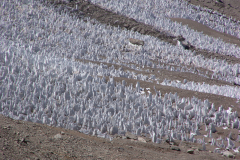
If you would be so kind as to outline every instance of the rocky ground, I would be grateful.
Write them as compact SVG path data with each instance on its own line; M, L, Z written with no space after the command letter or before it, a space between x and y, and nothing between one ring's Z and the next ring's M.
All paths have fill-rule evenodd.
M143 136L138 137L127 133L126 136L121 137L115 136L112 141L105 139L87 135L80 133L77 131L68 130L60 128L48 126L44 124L37 124L24 121L14 120L0 115L0 159L100 159L107 159L105 160L114 159L167 159L200 159L198 160L207 159L226 159L219 154L212 152L215 147L209 146L206 147L206 151L204 151L201 145L196 143L180 142L177 141L173 144L169 144L167 140L159 144L152 143L150 139ZM240 155L233 155L237 158L240 158Z
M161 144L156 144L152 143L148 135L143 135L138 137L130 134L130 133L122 137L115 136L112 141L105 139L86 135L78 132L55 127L48 126L44 124L37 124L29 122L13 120L4 116L0 115L0 159L227 159L222 155L214 152L215 147L207 144L205 149L199 144L176 141L175 143L169 143L166 138ZM102 23L109 24L113 26L117 26L131 30L132 29L143 34L154 36L160 39L176 45L174 38L171 34L164 31L157 30L150 26L138 22L133 19L116 14L84 1L83 0L73 1L69 3L65 3L53 0L49 0L49 3L54 3L54 5L61 5L66 8L70 14L78 15L78 18L90 17L97 20ZM222 96L191 91L140 81L141 87L147 88L151 88L152 93L154 94L153 86L163 94L171 92L173 93L177 92L180 97L190 97L194 96L202 100L207 99L216 106L216 110L221 104L226 109L231 106L235 106L232 110L240 112L240 104L236 102L236 99ZM170 79L177 79L181 81L185 79L196 82L220 85L237 85L221 81L204 78L192 73L186 73L172 72L162 69L153 70L149 73L146 67L142 74L154 74L158 77ZM221 2L198 0L190 0L189 3L211 8L239 20L240 9L237 5L239 0L233 0L229 1L225 0ZM213 32L207 27L200 27L197 22L175 18L174 20L182 22L197 30L202 31L206 34L211 33L211 36L220 37L225 40L240 46L240 42L238 38L217 32ZM207 57L215 57L218 59L225 59L230 63L240 63L240 59L233 57L218 54L199 49L194 46L190 45L190 50L195 50L197 54L201 54ZM221 138L229 137L230 132L232 134L231 138L236 141L239 133L237 129L227 129L217 128L217 132L213 134L213 138L223 137ZM133 79L115 78L116 81L121 81L124 79L127 83L135 85L137 81ZM229 153L225 151L226 156L240 159L240 153ZM200 131L201 135L207 134L203 125ZM78 10L71 10L77 2L79 6ZM123 67L124 70L132 70L129 68ZM114 65L116 69L121 66ZM209 142L208 137L204 141ZM197 68L199 71L204 69ZM106 64L110 66L113 64Z

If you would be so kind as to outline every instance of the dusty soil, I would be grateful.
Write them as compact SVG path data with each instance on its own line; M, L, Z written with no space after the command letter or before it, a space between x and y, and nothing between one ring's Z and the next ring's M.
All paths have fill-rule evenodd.
M216 147L210 145L206 145L206 151L202 151L201 144L176 141L173 145L165 141L160 144L153 144L147 134L137 137L129 133L124 137L115 136L112 141L83 134L77 131L73 131L55 127L23 121L14 120L0 115L0 159L108 159L196 159L227 159L218 153L212 153ZM174 36L164 31L156 30L151 26L143 24L124 16L108 11L83 0L74 1L67 3L59 2L56 0L54 5L62 5L68 13L78 15L78 18L90 17L96 19L100 22L139 32L142 34L151 35L175 45ZM154 95L154 86L163 94L171 92L173 93L177 92L180 97L188 97L190 98L194 96L202 100L206 99L215 104L216 110L221 104L226 109L232 105L234 106L233 110L240 113L240 104L236 103L236 99L210 94L202 93L164 86L160 85L155 82L151 82L139 81L141 86L145 88L149 87ZM192 73L169 72L168 70L160 69L155 69L150 72L146 68L141 72L147 75L154 74L158 77L182 81L185 79L201 83L204 82L209 84L224 85L235 85L224 82L201 77L196 74ZM239 40L234 37L220 33L210 31L207 27L199 27L197 23L179 19L173 19L183 22L191 27L200 29L204 28L204 33L207 34L211 33L211 36L227 37L230 42L237 44ZM190 50L196 50L197 54L201 54L207 57L215 57L218 59L224 59L231 63L240 63L240 59L234 57L221 55L196 48L195 46L191 46ZM238 0L234 0L228 1L222 0L226 5L219 10L225 14L239 19L239 8L233 7L228 7L227 2L234 6L233 2L237 3ZM213 134L214 139L220 137L224 138L228 136L232 132L232 139L236 142L239 131L235 129L227 129L217 128L217 132ZM191 0L190 3L202 5L214 9L216 8L212 2L205 1ZM115 78L115 80L120 82L124 80L129 84L135 85L138 80L122 78ZM205 133L203 124L200 131L202 138ZM187 153L187 149L193 149L195 153L191 154ZM77 2L79 6L78 10L72 8ZM240 160L240 155L235 153L235 158ZM127 67L123 67L123 70L132 70ZM121 66L115 65L113 66L117 69ZM203 71L200 67L197 71ZM49 2L54 2L54 0L49 0ZM113 65L105 63L109 66ZM206 138L206 142L210 139ZM236 143L239 147L240 144ZM234 9L234 12L230 12Z
M115 137L112 141L105 139L92 136L86 135L77 131L68 130L60 128L48 126L44 124L38 124L30 122L15 120L0 115L0 159L100 159L112 160L121 159L197 159L226 159L217 153L211 153L213 146L207 146L207 151L201 151L201 146L195 143L179 142L177 141L173 146L166 142L162 142L161 144L153 144L149 138L143 137L139 138L131 134L121 137ZM194 149L194 154L187 153L188 149ZM236 158L240 158L240 156L236 154Z
M224 33L217 31L206 26L202 24L195 21L189 20L190 19L175 18L171 18L171 20L179 22L183 23L181 24L183 25L187 25L191 28L199 32L203 32L203 34L216 38L219 38L223 40L224 42L229 43L235 44L240 47L240 39L234 36Z

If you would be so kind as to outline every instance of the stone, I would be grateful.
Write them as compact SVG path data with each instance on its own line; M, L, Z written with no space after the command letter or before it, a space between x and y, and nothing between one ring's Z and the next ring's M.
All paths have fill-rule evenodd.
M55 139L59 139L62 138L61 134L56 134L54 137Z
M220 153L220 148L215 148L214 151L214 153Z
M142 45L143 46L144 45L144 41L136 39L130 38L129 37L129 42L135 45Z
M194 150L190 149L187 151L187 153L192 154L194 153Z
M170 143L170 140L168 139L166 139L165 142Z
M230 153L232 152L226 151L224 153L223 151L223 156L225 156L229 158L234 158L234 154Z
M121 139L123 137L120 135L116 135L117 140L118 139Z
M123 152L124 150L124 148L119 147L117 151L119 152Z
M146 140L144 138L140 137L138 137L138 141L145 143L146 143Z
M128 133L126 135L127 140L128 139L138 140L138 137L135 135Z
M179 147L172 146L171 148L172 150L181 151Z
M22 138L18 139L18 143L22 145L26 145L29 144L27 143L31 141L28 140L28 137L24 138Z
M183 47L185 49L190 49L191 44L187 41L188 42L185 42L185 38L181 35L180 35L173 40L177 41L177 46Z
M185 38L181 35L179 35L179 37L178 35L176 39L180 41L185 41Z

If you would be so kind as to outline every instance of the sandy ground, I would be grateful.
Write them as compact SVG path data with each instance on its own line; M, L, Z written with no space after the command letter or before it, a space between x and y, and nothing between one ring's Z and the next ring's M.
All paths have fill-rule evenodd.
M17 121L0 115L0 159L108 159L197 159L227 159L218 153L212 153L216 147L210 145L210 142L206 147L206 151L202 151L201 145L196 143L190 143L177 141L173 144L170 144L164 140L161 144L156 144L152 143L148 136L141 136L137 137L129 133L124 137L115 136L112 141L105 139L86 135L78 132L55 127L48 126L44 124L36 124L31 122ZM100 22L114 26L120 26L121 28L132 29L142 34L151 35L175 45L174 37L166 32L157 30L150 26L138 22L133 19L116 14L84 1L78 0L79 10L73 10L68 14L74 14L81 18L88 17L96 19ZM142 87L149 87L154 94L153 86L163 94L171 92L173 93L177 92L180 97L190 97L194 96L202 100L206 99L215 104L216 110L221 104L226 109L233 105L233 110L240 113L240 104L236 103L236 99L227 97L185 90L164 86L149 82L139 81ZM154 74L158 77L170 79L183 81L185 79L201 83L205 82L210 84L235 86L236 85L225 82L201 77L193 73L170 72L163 69L155 69L148 72L146 67L142 74ZM224 3L224 7L220 7L213 2L195 0L191 0L190 3L200 5L218 10L227 15L239 19L240 8L236 7L239 1L235 0L228 1L222 0ZM219 37L228 42L240 45L238 38L215 31L205 26L201 26L197 22L175 18L173 20L187 24L192 28L214 37ZM225 59L230 63L240 63L240 59L229 56L225 56L199 49L191 45L190 49L207 57L211 56L220 59ZM239 131L235 129L227 129L217 128L217 132L213 134L214 139L220 137L224 138L228 136L232 132L232 140L236 141ZM124 80L129 84L135 85L137 81L133 79L115 78L115 80L120 82ZM77 2L73 2L67 4L61 3L54 4L72 7ZM203 124L200 131L202 137L205 133L205 129ZM194 150L193 155L186 152L190 149ZM234 153L236 159L240 159L240 154ZM206 72L201 68L196 69L200 72ZM123 67L123 70L132 70L127 67ZM121 66L114 65L116 69ZM114 23L116 19L120 20L116 23ZM204 140L208 142L208 137ZM113 65L105 63L109 66ZM52 2L55 0L48 0ZM152 62L158 61L157 59Z

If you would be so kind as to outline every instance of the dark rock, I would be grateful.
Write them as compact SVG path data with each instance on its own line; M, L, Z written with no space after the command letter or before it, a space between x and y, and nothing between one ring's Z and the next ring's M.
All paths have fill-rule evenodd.
M194 150L190 149L187 151L187 153L192 154L194 153Z
M171 147L172 150L181 151L179 147L176 147L175 146Z

